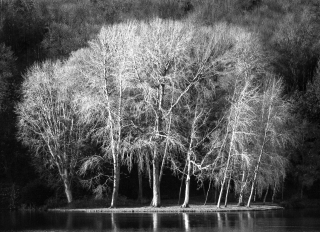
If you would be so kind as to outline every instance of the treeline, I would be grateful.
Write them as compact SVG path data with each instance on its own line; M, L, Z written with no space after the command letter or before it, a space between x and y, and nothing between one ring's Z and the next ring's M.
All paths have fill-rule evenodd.
M1 2L1 29L0 40L4 51L1 55L2 63L1 79L5 84L2 90L4 102L2 109L2 119L19 117L17 131L13 121L2 140L14 144L26 143L30 151L35 170L56 189L62 184L69 203L73 200L72 187L80 185L92 190L97 198L102 198L112 193L111 207L116 207L119 189L123 179L120 168L137 169L140 183L143 174L148 176L152 190L152 206L161 206L160 185L164 172L171 173L185 182L183 208L189 205L190 180L195 180L201 185L205 183L216 190L218 207L231 192L238 197L239 204L250 204L254 196L266 197L272 191L273 199L278 191L299 185L299 195L303 198L303 192L318 185L319 160L319 150L317 146L319 135L318 59L319 55L319 3L315 1L276 1L272 0L224 1L187 0L175 1L138 0L134 1L45 1L18 0ZM12 159L7 153L12 147L7 145L1 148L2 163L5 171L13 168L6 161L17 162L25 149L19 144ZM142 198L142 185L139 184L139 198ZM25 79L18 76L27 69ZM3 172L3 176L7 179L11 172ZM42 62L31 67L34 62Z
M22 100L17 107L21 140L32 148L37 158L49 168L56 168L64 185L68 203L72 202L71 182L77 171L84 177L83 182L99 193L108 187L108 180L112 180L113 184L111 207L116 207L119 186L121 182L120 173L120 164L127 164L129 168L136 162L141 170L151 169L153 195L152 206L157 207L161 206L160 183L164 168L170 168L174 172L181 172L186 177L185 200L182 206L187 207L189 203L190 179L191 175L196 175L199 180L211 179L221 189L218 202L219 207L224 188L228 192L232 184L239 197L239 204L242 204L244 195L249 194L248 207L250 204L253 192L256 188L260 194L271 186L279 186L285 175L287 160L285 153L287 147L296 143L299 130L298 122L290 114L291 104L282 98L282 82L269 69L269 58L260 45L255 35L240 28L224 24L218 24L212 27L196 27L190 23L155 19L146 23L133 22L103 27L97 38L89 43L89 47L73 53L69 59L62 63L47 62L41 65L37 65L28 72L22 88ZM100 146L101 153L87 156L83 153L82 148L88 139ZM112 164L112 178L100 168L107 164Z

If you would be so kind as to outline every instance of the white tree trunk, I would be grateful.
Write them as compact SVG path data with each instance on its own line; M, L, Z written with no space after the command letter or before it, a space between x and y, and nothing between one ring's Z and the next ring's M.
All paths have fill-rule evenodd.
M114 173L113 188L112 197L111 206L109 207L113 208L117 207L118 194L119 190L120 178L120 165L118 157L116 157L114 164Z
M191 168L191 161L190 163L191 156L190 152L188 152L187 159L187 172L185 188L185 196L183 205L181 207L185 208L188 207L189 207L189 203L190 189L190 184Z
M238 206L242 206L244 205L243 200L243 193L246 185L245 181L245 177L246 173L244 169L242 178L241 182L241 186L238 202Z
M160 191L159 170L159 161L157 157L154 157L152 162L153 166L153 199L151 205L153 207L160 207L161 205ZM155 148L155 154L156 152L157 148L156 150Z
M225 201L224 207L227 207L228 197L230 186L231 179L231 175L230 174L230 178L229 178L226 192Z
M65 192L67 199L68 203L71 203L73 200L72 192L71 187L71 180L70 182L69 177L66 170L63 176L62 176Z

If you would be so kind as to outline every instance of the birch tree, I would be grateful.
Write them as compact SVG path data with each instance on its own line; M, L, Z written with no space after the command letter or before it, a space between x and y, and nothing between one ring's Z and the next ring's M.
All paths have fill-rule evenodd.
M87 89L78 95L78 103L81 109L81 118L84 124L92 125L91 137L100 144L104 154L102 156L102 164L111 158L113 166L113 186L111 202L111 207L116 207L120 181L120 175L121 157L124 151L123 142L125 139L124 127L128 127L125 108L133 86L130 86L129 78L133 73L133 50L136 46L135 42L136 24L134 22L126 24L122 24L104 27L99 34L97 39L90 42L90 47L73 55L69 62L75 64L77 70L73 75L77 75L86 83ZM90 156L81 168L82 175L91 168L97 160Z
M254 139L252 131L255 115L254 109L258 98L259 84L262 78L268 70L268 58L260 44L258 37L254 34L234 26L229 27L223 24L219 24L208 30L214 35L219 34L215 41L219 49L212 50L213 58L212 74L217 78L217 86L222 90L218 100L220 107L217 111L221 122L219 127L214 130L209 137L206 154L200 162L195 166L200 170L198 177L208 176L211 180L216 179L221 187L217 206L220 207L223 192L227 182L227 189L226 194L228 194L230 180L239 177L239 168L244 169L249 164L252 154L250 145Z
M251 187L250 195L248 200L247 207L250 207L253 194L260 168L263 160L269 164L271 169L276 167L277 169L276 173L271 173L274 179L273 184L274 185L278 184L285 175L285 171L288 161L281 155L287 144L294 144L296 136L291 133L292 131L288 126L292 117L289 112L290 108L290 104L282 99L282 83L280 79L272 78L266 82L261 98L261 101L259 105L260 109L258 115L256 127L259 136L256 143L255 143L257 151L257 157L254 168L254 172ZM281 175L276 175L278 173Z
M34 156L45 168L58 170L60 179L63 183L66 196L69 203L73 201L72 190L72 181L75 176L77 167L82 154L81 149L87 133L86 128L80 123L78 115L78 108L73 102L73 98L77 89L76 86L69 82L66 76L69 69L59 62L53 63L47 62L40 65L35 65L27 74L22 87L22 101L17 106L19 134L20 139L32 150Z
M256 103L257 99L257 87L253 86L253 80L248 79L246 80L237 79L234 83L234 91L233 96L231 100L231 107L229 113L228 119L227 132L227 147L228 151L227 160L224 168L223 169L223 177L221 183L221 188L217 206L219 208L225 183L228 178L231 178L232 172L232 162L245 162L249 159L250 153L250 147L249 145L252 141L253 136L251 131L255 116L253 109L253 107ZM245 83L240 83L243 81ZM243 167L243 165L239 165Z
M214 89L209 89L199 86L203 84L198 83L195 90L189 93L191 103L186 104L187 109L186 111L182 111L184 115L181 117L186 117L185 124L187 125L186 132L186 137L185 166L186 171L185 176L185 196L184 201L181 207L185 208L190 206L189 205L190 183L191 177L196 170L196 167L194 167L194 163L202 157L198 154L202 152L205 141L208 137L210 133L216 125L216 121L213 121L214 117L212 117L212 110L210 107L210 100L215 99L211 96L214 94Z
M184 120L181 133L184 135L186 141L185 146L186 153L185 158L185 167L186 171L185 178L185 197L184 202L181 207L188 207L189 203L190 183L191 176L197 171L197 167L193 165L199 160L203 158L200 154L205 152L205 141L209 139L210 134L215 130L219 123L218 117L215 115L219 115L220 108L217 99L221 91L217 90L218 82L215 73L216 64L219 59L219 57L225 50L221 42L222 36L213 32L211 29L204 27L195 31L191 50L192 50L187 68L193 71L190 72L196 73L195 76L199 76L194 84L188 91L184 98L184 107L180 107L181 116Z
M135 69L136 73L134 82L143 96L136 110L139 121L135 121L143 131L135 141L135 146L149 150L150 160L152 163L152 175L153 199L151 205L158 208L161 204L160 191L160 165L166 149L166 153L173 153L169 151L181 145L180 136L175 132L176 116L175 110L181 99L187 91L187 89L179 89L179 83L183 82L186 75L185 66L188 56L188 44L191 38L192 30L188 31L187 26L179 22L155 20L147 24L142 24L140 34L140 43L139 52L136 57L136 62Z

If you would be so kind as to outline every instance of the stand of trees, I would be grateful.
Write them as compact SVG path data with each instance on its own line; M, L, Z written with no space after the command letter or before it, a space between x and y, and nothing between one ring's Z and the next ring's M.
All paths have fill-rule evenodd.
M76 52L64 63L46 63L41 66L34 66L26 76L23 86L23 98L17 109L19 119L20 135L23 141L31 146L45 166L57 168L64 185L68 202L72 202L71 181L81 157L81 142L88 138L99 145L102 152L102 156L87 157L81 168L82 175L90 177L87 182L98 178L97 187L101 189L106 183L100 177L106 173L91 171L106 163L111 163L113 167L111 179L113 184L111 207L116 207L120 180L120 166L122 161L133 159L133 156L148 156L144 159L152 168L152 179L153 197L151 205L158 208L161 204L160 191L161 170L166 162L173 171L180 171L186 165L186 191L183 206L188 208L191 170L201 176L205 170L213 175L221 189L217 205L219 208L223 191L227 190L226 199L232 182L241 184L239 195L242 200L244 191L250 191L248 206L250 206L253 190L257 187L264 189L285 175L286 157L281 155L287 141L295 141L290 132L291 124L290 119L289 106L281 97L282 86L280 80L269 74L267 57L254 34L224 24L196 29L192 24L156 19L147 23L135 22L120 24L103 28L97 38L89 43L89 47ZM276 164L281 175L271 170Z
M173 180L180 176L184 192L183 207L188 207L195 182L201 187L209 184L206 197L213 187L218 206L227 205L230 195L237 197L239 205L250 205L255 196L266 198L272 192L273 201L280 189L288 193L293 182L299 185L299 198L311 194L308 190L319 184L318 114L319 18L317 1L274 1L220 1L194 0L172 1L144 0L125 1L53 1L16 0L1 1L0 10L0 113L2 129L0 153L3 170L0 176L13 183L17 182L16 169L25 163L33 163L30 172L35 170L57 190L61 184L70 203L79 193L72 194L72 190L80 191L80 184L93 191L97 199L111 196L111 207L117 207L120 189L132 175L122 173L139 170L139 196L142 201L143 175L147 176L152 190L152 206L159 208L168 176ZM23 182L28 175L24 175L16 186ZM21 156L29 148L28 156Z

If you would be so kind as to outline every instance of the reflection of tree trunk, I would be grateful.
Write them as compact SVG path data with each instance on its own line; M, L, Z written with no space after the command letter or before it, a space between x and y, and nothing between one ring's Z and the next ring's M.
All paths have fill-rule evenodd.
M111 217L112 231L118 231L118 228L116 222L117 224L116 220L115 216L116 218L115 214L116 215L115 213L111 213Z
M219 212L217 212L218 227L219 230L217 231L223 231L225 229L223 225L223 223L222 214Z
M247 231L255 231L254 227L255 223L254 224L255 220L252 220L251 213L253 213L253 211L247 211L247 221L248 219Z
M189 214L185 213L181 214L183 215L184 226L184 230L187 232L190 231L190 227Z
M140 203L141 205L142 203L143 195L142 180L142 173L139 167L138 168L138 179L139 185L138 196L138 200Z
M159 226L158 217L159 217L158 213L154 213L152 214L153 216L153 231L157 231Z
M67 222L66 229L71 230L73 229L73 214L68 213L67 216Z

